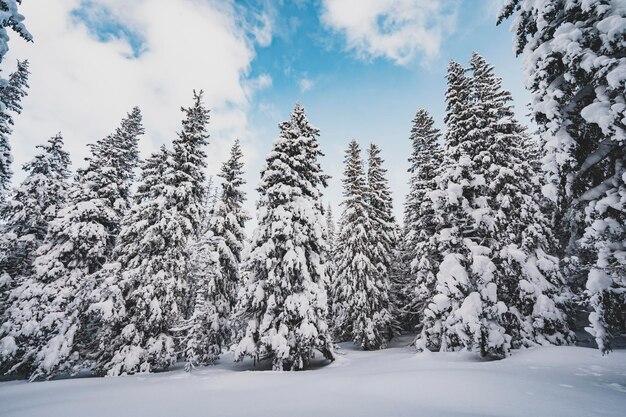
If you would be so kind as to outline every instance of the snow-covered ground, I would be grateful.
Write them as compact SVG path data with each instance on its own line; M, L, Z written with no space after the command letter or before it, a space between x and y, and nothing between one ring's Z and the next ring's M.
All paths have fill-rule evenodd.
M254 369L249 361L234 364L226 357L216 366L196 370L190 374L177 370L165 373L111 378L82 378L36 383L17 381L0 383L0 416L91 417L104 416L155 417L216 416L292 417L303 416L319 417L474 416L582 416L626 416L626 350L616 351L603 358L597 350L577 347L547 347L515 352L513 356L501 361L483 362L468 353L415 354L400 341L393 347L382 351L362 352L345 345L339 358L332 364L301 372L271 372L262 366Z

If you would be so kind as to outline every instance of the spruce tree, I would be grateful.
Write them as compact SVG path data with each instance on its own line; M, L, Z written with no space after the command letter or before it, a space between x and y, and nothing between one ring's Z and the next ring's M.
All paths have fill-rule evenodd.
M235 350L235 359L240 360L245 356L271 359L275 370L296 370L305 368L317 349L328 359L333 359L332 344L327 324L327 268L320 186L326 186L327 177L322 172L319 161L322 154L317 139L320 131L309 123L301 105L297 104L288 120L279 124L280 134L267 158L259 186L258 225L253 237L247 268L247 280L241 294L239 309L246 326L245 334Z
M20 113L21 109L19 102L25 94L25 88L27 87L28 67L27 61L19 62L17 71L10 76L9 81L0 76L0 208L4 205L9 193L12 173L11 168L12 158L9 137L11 133L12 117L9 112ZM20 14L18 10L21 0L0 0L0 65L4 63L6 55L9 49L9 28L26 41L32 41L32 36L24 26L24 16Z
M12 199L6 207L3 216L6 220L3 229L3 239L0 260L0 273L7 273L13 278L30 275L35 252L42 243L47 233L48 225L56 216L58 212L63 206L67 197L70 159L68 154L63 148L63 138L59 134L49 139L46 145L37 145L43 151L38 154L29 162L23 165L23 170L27 173L27 177L16 191Z
M508 0L501 11L498 22L513 16L512 29L515 33L516 53L525 55L526 85L533 95L533 116L540 129L542 161L545 178L544 193L556 206L553 228L560 233L561 255L579 265L569 280L574 290L585 291L592 308L589 331L594 337L603 354L611 349L611 338L619 331L624 319L623 312L626 308L626 261L623 254L626 235L626 181L624 175L626 169L625 88L624 77L626 62L623 53L626 44L621 21L624 11L619 2L604 0L594 2L554 0Z
M190 282L195 276L191 273L190 244L196 237L197 229L201 225L205 180L202 169L206 166L204 148L207 143L209 114L202 101L202 93L194 94L194 104L189 108L184 108L183 128L174 142L171 154L163 147L144 164L141 184L130 212L124 219L113 257L115 261L101 271L102 281L90 310L95 314L100 325L98 354L95 371L102 374L115 375L165 370L175 363L177 356L174 330L181 323L186 307Z
M1 210L9 194L12 174L11 167L12 160L11 149L9 142L9 137L12 131L11 127L14 123L12 114L18 114L22 112L21 101L27 94L29 70L29 66L28 61L17 61L17 70L11 74L8 80L4 80L0 77L0 210ZM0 57L0 62L2 61L2 57Z
M476 101L474 113L480 115L482 133L490 138L489 157L489 168L485 174L488 187L487 201L493 214L493 232L488 244L492 251L497 270L498 299L505 303L508 310L502 319L502 323L513 338L514 346L542 343L562 344L569 342L570 336L564 309L569 299L560 271L559 260L554 255L557 245L548 220L542 210L539 179L532 167L536 163L529 140L522 126L517 122L511 106L512 98L509 92L501 88L501 80L494 75L492 66L476 52L471 58L472 82Z
M344 201L337 244L336 275L332 293L333 300L335 333L340 340L351 340L365 350L378 349L384 347L392 335L392 318L390 313L388 296L389 282L378 245L385 248L386 243L381 232L383 226L387 226L381 218L373 217L381 213L370 206L374 199L368 187L358 144L354 139L346 151L343 183L344 187ZM373 170L379 169L374 161ZM379 173L374 173L373 178L378 177ZM383 202L382 197L376 204ZM381 182L376 188L385 183ZM374 240L380 238L381 242ZM381 179L377 178L375 183Z
M244 183L241 145L237 139L231 150L230 159L223 164L219 175L222 179L220 197L215 206L209 225L209 229L193 247L192 273L195 291L195 302L192 314L181 329L184 333L183 347L187 363L188 370L197 365L208 365L214 363L222 351L228 347L232 340L234 331L234 322L233 313L237 300L237 293L241 285L241 269L242 253L245 242L244 226L249 217L243 208L245 193L240 189Z
M436 179L439 184L438 190L429 193L438 215L435 239L437 250L443 258L438 268L434 293L424 312L424 324L421 334L416 341L417 349L445 350L457 350L463 348L479 352L482 356L503 357L510 347L510 338L499 323L501 314L506 312L506 307L497 299L496 268L491 258L494 254L488 244L493 225L492 213L487 203L485 174L488 167L489 147L489 138L483 135L479 127L482 122L476 112L476 102L472 89L472 80L465 75L466 70L459 63L451 62L448 68L448 88L446 94L446 122L448 126L442 174Z
M43 151L22 167L28 174L5 209L4 216L6 222L2 227L2 233L0 237L0 319L4 314L11 289L20 285L24 277L32 274L32 263L37 249L42 243L46 235L49 222L53 220L60 209L64 205L67 195L70 162L69 155L63 148L63 140L60 134L51 138L46 145L38 145Z
M245 194L241 188L245 183L243 176L243 167L241 146L237 140L231 149L230 158L222 166L219 176L222 180L219 198L215 205L214 213L210 221L209 232L216 245L219 256L219 263L222 275L225 279L227 297L230 308L235 308L237 292L241 285L240 266L242 259L242 254L246 239L245 232L245 222L250 218L243 207L245 200Z
M441 168L443 161L442 151L439 143L440 135L439 130L434 127L434 121L428 112L420 108L416 113L410 134L412 149L409 171L410 175L409 186L409 192L406 198L404 209L404 219L405 229L403 237L404 261L399 261L406 265L408 277L404 278L405 287L399 289L404 293L398 296L405 300L400 307L404 310L409 327L419 326L423 321L423 311L434 290L438 263L442 260L436 246L434 237L437 225L437 214L430 199L430 193L435 190L437 185L435 180Z
M87 167L80 169L69 192L67 205L57 213L56 218L49 223L47 235L33 263L33 274L11 293L12 304L2 333L8 344L14 344L18 348L3 350L3 363L10 363L10 371L30 375L31 379L48 378L63 371L76 372L89 351L94 332L86 313L90 295L96 285L96 274L110 255L125 207L127 207L133 168L137 163L137 139L143 132L139 110L134 109L115 132L92 145Z
M386 290L379 295L379 304L387 311L381 314L392 318L391 313L390 297L392 268L394 263L398 241L398 228L393 215L393 206L391 194L386 176L388 171L382 166L384 162L380 154L380 147L371 143L368 149L367 170L367 185L366 192L367 206L370 212L369 217L372 222L372 228L370 232L370 239L372 246L373 262L379 270L380 277ZM391 327L398 325L392 319L389 324L388 335L389 340L393 332Z

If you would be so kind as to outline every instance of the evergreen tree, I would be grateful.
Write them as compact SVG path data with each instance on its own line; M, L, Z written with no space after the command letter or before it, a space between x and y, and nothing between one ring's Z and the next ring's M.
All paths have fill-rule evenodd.
M540 129L542 159L546 182L542 191L557 205L552 227L560 233L561 253L578 264L579 273L569 278L573 288L580 291L584 286L592 308L589 331L595 338L601 352L608 352L611 348L611 338L619 329L624 320L623 312L626 307L626 259L623 254L626 237L626 184L624 173L626 169L625 88L624 75L626 68L623 6L619 1L508 0L501 11L498 23L509 17L514 17L512 29L515 33L516 53L525 55L526 85L533 95L533 116Z
M32 263L36 249L41 245L47 233L48 225L56 216L59 210L64 204L67 196L70 160L69 155L63 148L63 140L60 133L48 140L47 144L36 146L43 150L28 163L22 167L28 174L5 209L3 216L6 220L3 230L2 247L0 257L0 274L7 273L13 278L30 275Z
M381 247L386 248L381 231L385 225L384 218L373 217L382 213L371 207L370 203L381 204L385 200L379 195L380 200L374 201L374 191L369 191L358 144L354 139L346 151L344 178L344 199L337 247L336 274L332 295L333 299L335 334L341 339L351 340L366 350L383 348L392 335L392 318L388 310L389 306L388 294L389 282L378 244L373 238L381 238ZM380 173L372 172L372 178L377 190L383 189L384 182L378 177ZM380 169L378 162L373 162L372 171ZM377 208L382 211L387 208L380 204ZM375 151L373 156L378 157Z
M334 252L336 241L335 221L333 216L332 209L329 202L326 209L326 229L328 245L329 253L333 254Z
M35 156L32 161L22 167L29 174L17 190L13 198L6 207L4 214L6 222L3 226L0 238L0 319L6 309L10 290L21 283L22 277L30 275L32 271L31 265L36 251L43 241L46 235L49 222L54 219L59 209L64 205L67 194L70 161L68 153L63 150L63 141L60 134L49 140L47 145L37 146L44 151Z
M409 159L410 167L409 193L406 198L404 210L405 231L403 236L404 260L399 262L406 265L408 275L402 288L395 292L403 291L398 297L405 299L401 306L407 315L406 320L411 328L423 322L423 311L434 290L438 263L442 260L437 250L434 237L437 225L437 215L429 196L432 191L436 189L435 179L441 168L443 159L439 143L440 135L439 130L434 127L434 122L428 111L419 108L413 121L410 137L412 145L412 153Z
M183 344L189 369L199 364L205 365L212 364L219 356L222 350L227 348L233 337L233 313L237 300L237 292L241 286L240 267L245 239L244 225L249 218L243 207L246 195L240 188L244 184L241 146L237 140L231 150L231 156L223 165L219 175L222 179L220 198L216 205L208 230L194 247L193 274L196 291L193 312L183 327L185 334Z
M234 308L237 300L237 291L241 285L240 266L242 259L242 252L246 241L245 230L245 222L250 218L243 207L245 200L245 194L241 189L245 182L243 178L243 167L241 147L237 139L232 147L229 160L224 163L219 175L222 179L220 196L215 206L214 214L210 222L209 232L216 244L216 250L218 251L221 274L225 279L227 297L230 308Z
M257 358L271 358L275 370L296 370L305 368L316 350L321 351L325 358L333 360L332 344L327 325L327 280L326 245L324 233L320 186L326 186L327 177L322 173L319 158L323 155L317 141L319 130L309 124L301 105L297 104L288 120L279 124L280 134L267 158L259 188L260 198L258 202L258 226L253 238L247 269L247 281L241 292L240 309L242 318L247 321L246 333L235 350L236 361L246 356Z
M28 87L29 66L28 61L17 61L17 70L11 74L8 80L4 80L0 77L0 211L9 193L12 172L10 166L12 162L11 148L9 142L9 137L12 131L11 127L14 123L12 113L18 114L22 112L21 101L27 94L26 90ZM0 55L0 63L3 58Z
M194 93L193 107L181 109L185 115L182 130L173 144L173 152L169 153L164 147L144 164L141 183L132 208L125 218L113 257L116 262L108 265L102 272L103 278L90 309L96 316L101 328L98 339L99 345L95 371L109 375L165 370L177 360L173 330L181 323L186 304L191 276L191 263L189 246L195 237L202 218L202 199L205 194L203 169L206 165L204 147L207 143L209 115L202 102L202 93Z
M501 88L501 80L493 74L493 67L481 56L474 53L471 60L472 80L475 98L474 114L480 116L482 133L490 138L488 163L490 168L485 172L488 188L487 201L493 214L493 233L488 244L492 251L497 270L498 299L504 302L508 310L502 321L515 346L521 344L527 346L537 343L563 344L568 342L570 335L563 308L569 299L560 271L558 258L552 255L557 245L548 220L542 211L542 200L540 194L540 182L532 166L536 162L523 127L516 120L511 106L512 98L509 92Z
M137 162L137 138L143 131L139 109L134 109L115 132L91 146L92 157L88 158L88 167L79 170L74 183L69 192L68 203L49 224L47 235L34 260L34 273L12 292L11 298L12 304L2 333L4 346L2 362L10 364L11 372L29 374L31 379L46 378L65 371L75 372L83 360L94 333L86 314L89 297L96 284L95 274L109 257L128 198L133 169Z
M480 352L484 356L501 357L509 350L510 338L499 323L501 314L506 312L506 307L497 299L496 268L491 258L494 254L488 244L493 225L492 213L488 205L485 177L489 159L489 138L483 135L479 127L482 122L475 113L473 106L476 102L472 89L472 80L465 75L465 70L459 63L451 62L448 68L448 88L446 94L446 122L448 126L442 174L437 178L439 189L430 193L434 209L438 212L435 242L438 251L443 258L436 275L435 290L424 312L424 327L416 342L417 349L448 350L467 349Z
M11 168L12 158L9 138L13 121L10 112L20 113L21 109L19 102L25 94L25 88L27 87L28 67L27 61L19 62L17 71L10 76L9 81L0 76L0 208L5 204L9 193L12 173ZM17 10L22 0L0 0L0 64L2 64L9 49L9 28L27 41L32 41L32 36L23 24L24 18Z

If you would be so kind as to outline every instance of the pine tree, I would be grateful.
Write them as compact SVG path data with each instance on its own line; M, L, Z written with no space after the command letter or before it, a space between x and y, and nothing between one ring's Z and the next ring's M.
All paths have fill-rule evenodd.
M436 189L435 179L441 168L443 160L441 148L438 142L440 138L439 130L434 127L434 122L428 111L419 108L413 121L410 137L412 145L412 153L409 159L410 167L409 193L406 198L404 210L404 218L405 230L403 237L404 255L405 260L399 262L406 264L408 275L404 280L406 286L400 289L403 293L398 296L405 300L401 306L407 315L406 320L410 327L416 326L423 322L423 311L434 290L438 263L442 260L438 253L434 238L437 225L436 213L429 196L432 191Z
M382 167L384 162L380 154L380 148L374 144L370 144L368 151L366 200L369 211L369 217L372 221L372 227L369 238L372 243L373 262L379 270L380 277L386 290L380 293L379 302L386 312L380 315L392 317L390 312L391 308L389 301L392 269L395 258L395 252L397 248L398 230L393 214L393 206L391 194L386 176L387 170ZM390 320L388 332L388 339L393 333L390 327L398 324Z
M247 321L245 335L236 347L235 360L241 360L245 355L255 358L271 358L274 370L296 370L306 368L316 349L321 351L325 358L333 360L332 344L327 324L327 297L326 245L324 233L320 186L326 186L327 177L322 173L319 158L323 156L317 141L319 130L309 124L301 105L297 104L288 120L279 124L280 134L267 158L259 188L260 198L258 202L258 226L254 234L247 269L247 282L242 290L239 308L242 318Z
M32 379L47 378L64 371L75 372L83 361L94 333L86 313L89 297L96 284L96 274L110 255L115 237L119 230L121 218L127 205L133 168L137 163L137 137L143 133L140 112L135 108L114 133L92 145L87 167L80 169L69 192L68 203L49 224L47 235L34 260L34 273L12 292L11 299L13 306L9 309L2 335L6 337L6 342L19 348L4 350L3 363L10 362L10 372L29 374Z
M489 159L489 138L484 135L480 127L483 122L476 113L478 103L473 95L472 80L465 75L465 70L459 63L451 62L448 69L448 88L446 94L446 122L448 126L444 156L444 169L437 181L440 185L438 190L429 193L438 215L435 239L437 249L443 258L438 268L434 293L424 313L424 325L421 334L416 341L417 349L448 350L467 349L480 352L482 356L502 357L509 350L510 338L499 323L501 314L506 312L506 307L497 299L496 268L491 258L494 254L488 244L493 225L492 213L488 204L485 177Z
M556 215L553 221L553 229L560 231L561 253L578 264L580 273L569 278L574 290L582 289L586 277L586 292L593 310L589 317L591 325L587 330L594 336L601 351L606 354L611 348L611 339L624 321L623 312L626 307L626 259L623 254L626 235L626 181L624 175L626 164L626 131L623 121L626 111L624 74L626 67L623 51L626 46L622 21L624 10L620 2L604 0L594 2L554 0L508 0L501 11L498 23L509 17L515 17L511 28L515 33L516 52L527 56L525 63L526 85L533 95L533 116L540 129L542 159L546 182L542 192L556 204Z
M219 175L222 179L220 198L215 207L208 230L193 247L194 257L192 265L195 289L195 303L191 317L186 322L182 329L185 333L183 344L188 365L188 370L199 364L206 365L214 363L223 349L227 348L233 337L233 313L237 300L237 292L241 286L240 267L245 240L244 226L249 217L243 208L245 193L240 189L245 182L243 178L243 167L241 147L237 139L231 150L231 156L223 165Z
M386 238L380 232L383 226L383 219L370 217L380 214L369 205L373 202L372 193L368 188L358 143L353 139L346 152L344 175L344 200L337 245L336 274L332 295L333 299L335 333L340 339L351 340L365 350L378 349L384 347L392 335L392 319L388 309L388 298L389 284L384 265L381 265L381 252L372 236L382 239ZM379 169L374 161L373 170ZM373 179L379 175L374 173ZM381 242L383 248L386 242Z
M12 158L9 137L11 133L12 117L9 112L20 113L21 109L19 102L25 94L26 83L28 75L28 61L18 62L18 70L10 76L9 80L0 77L0 208L5 204L9 193L12 173L11 168ZM27 41L32 41L32 36L23 24L24 18L17 10L22 0L0 0L0 64L4 63L4 59L9 49L9 35L8 28L12 29L19 36Z
M216 249L219 254L219 263L222 275L226 281L228 301L231 308L235 307L238 288L241 286L240 267L242 260L242 253L246 239L244 226L249 217L244 209L245 195L241 188L245 183L243 176L243 167L241 147L237 139L232 147L229 160L224 163L219 175L222 179L220 196L215 208L213 216L210 222L210 233L216 242Z
M17 114L21 113L22 109L20 101L27 95L26 89L28 88L29 65L27 61L18 61L17 66L17 70L11 74L8 80L4 80L0 77L0 208L1 210L9 193L12 172L10 166L12 162L11 148L9 142L9 137L12 131L11 127L14 123L12 113ZM0 56L0 62L3 60Z
M493 233L488 244L492 251L497 270L498 299L504 302L508 310L502 321L515 346L521 344L527 346L537 343L563 344L568 342L570 338L564 307L568 300L568 294L561 275L558 258L553 255L557 245L548 220L542 211L539 180L533 169L534 160L531 146L523 128L516 120L511 106L512 98L509 92L501 88L501 80L493 74L493 67L475 52L471 60L473 89L476 96L475 114L480 114L482 133L491 138L489 152L489 168L486 173L486 181L489 186L487 200L493 214Z
M192 275L189 245L194 240L202 218L202 200L205 195L205 178L202 170L206 165L204 147L207 143L209 114L202 101L202 93L195 94L193 107L181 109L185 115L182 130L173 144L173 152L169 152L163 147L143 165L142 181L131 210L125 218L114 254L115 263L109 264L102 272L102 283L90 308L100 324L98 356L96 360L96 371L103 374L115 375L164 370L170 367L177 359L174 330L182 321Z
M28 174L5 209L3 216L6 220L3 230L2 246L0 257L0 274L6 273L14 279L20 276L29 276L32 271L31 265L37 248L41 245L47 233L48 225L56 216L59 210L64 204L67 196L70 160L69 155L63 148L63 140L60 133L48 140L47 144L36 146L43 150L28 163L22 167Z

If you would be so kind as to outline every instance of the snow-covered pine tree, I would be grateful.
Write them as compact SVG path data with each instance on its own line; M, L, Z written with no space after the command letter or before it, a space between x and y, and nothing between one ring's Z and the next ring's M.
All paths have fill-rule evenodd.
M241 286L240 267L245 240L244 226L249 217L243 208L245 193L240 189L245 182L243 178L243 167L241 146L237 140L231 149L230 158L223 164L219 175L222 179L219 196L209 223L209 229L193 247L192 273L195 291L195 302L191 316L180 329L184 331L183 346L188 370L197 365L208 365L214 363L222 351L229 346L233 337L233 313L237 300L237 292Z
M96 316L101 328L98 339L99 343L96 371L103 374L116 375L163 370L175 363L177 356L173 329L181 323L188 296L189 284L192 277L189 245L196 236L202 217L202 200L205 195L205 181L203 169L206 165L204 148L207 144L209 112L203 105L202 92L194 93L194 105L184 109L183 129L173 143L173 152L169 153L164 147L144 164L141 184L130 212L125 218L114 254L115 263L109 264L101 273L104 278L90 309Z
M11 148L9 142L9 137L12 131L13 119L12 113L19 114L22 110L20 102L27 94L29 70L29 66L28 61L18 61L16 71L11 74L8 80L4 80L0 77L0 211L5 203L9 193L12 172L10 166L12 162ZM2 61L2 57L0 57L0 62Z
M174 343L171 337L162 337L158 331L148 343L156 349L150 363L151 356L144 346L146 342L143 333L149 325L167 333L178 318L178 300L182 295L183 280L167 274L163 270L171 265L167 257L171 255L164 231L168 229L166 212L169 198L173 198L165 183L165 176L170 166L169 151L163 146L143 162L140 182L131 209L123 221L121 231L112 258L116 261L105 265L97 275L101 282L92 295L93 302L88 310L95 315L98 328L95 371L101 374L115 375L151 370L157 357L163 357L163 351L169 352L168 366L175 360Z
M488 166L489 138L480 133L481 121L475 107L478 103L473 95L472 82L465 74L466 69L454 61L448 66L445 121L448 126L442 174L437 178L439 189L430 193L439 223L436 228L435 243L443 259L438 268L434 294L424 312L424 325L416 343L417 349L443 350L457 350L463 348L480 352L482 356L502 357L508 351L510 338L498 321L507 308L497 298L497 286L494 281L496 268L491 260L492 250L487 246L493 225L492 215L486 196L485 172Z
M236 348L235 359L240 361L245 356L256 358L271 358L274 370L296 370L305 368L317 349L328 359L333 359L332 343L327 324L327 276L325 255L324 222L320 186L326 186L327 176L322 173L319 160L322 155L317 139L320 131L309 123L301 105L297 104L288 120L279 124L280 134L267 158L259 188L260 198L258 202L258 226L254 234L247 267L247 281L240 294L239 310L247 325L244 336Z
M623 325L626 306L626 261L624 245L626 237L626 131L623 120L626 114L626 58L623 53L626 43L623 2L614 0L584 1L542 0L508 0L500 12L498 23L513 16L512 30L515 34L516 53L525 55L526 85L533 95L533 116L540 129L543 169L547 180L542 190L556 205L555 230L562 231L561 239L564 256L578 258L583 273L571 278L575 289L582 287L586 277L586 290L592 309L588 331L594 336L601 351L608 352L611 348L611 339Z
M325 213L325 218L327 249L327 268L328 282L327 286L328 304L328 324L331 331L334 327L333 316L332 298L331 294L335 278L336 270L335 262L336 240L336 227L330 202L329 204L328 202Z
M3 216L6 220L2 228L2 234L0 238L0 276L5 278L0 280L0 318L4 312L3 301L7 300L10 289L19 285L22 277L29 276L32 272L32 263L37 249L42 243L47 233L48 225L56 216L65 203L67 196L70 160L69 155L63 148L63 140L60 133L48 140L47 144L36 146L43 150L28 163L24 164L23 169L29 174L16 191L11 201L6 205Z
M9 81L0 76L0 208L4 205L9 193L12 173L11 168L12 158L9 137L11 130L12 118L9 111L18 113L22 110L18 103L24 95L28 73L28 66L25 60L23 63L18 62L18 70L12 74ZM32 41L32 36L23 24L24 18L17 9L22 0L0 0L0 64L4 64L4 59L9 49L8 43L10 39L8 29L12 30L27 41Z
M237 301L237 292L241 285L240 270L240 264L242 260L242 252L246 241L245 230L245 222L250 219L243 207L245 200L245 194L241 188L245 183L243 176L243 156L238 139L231 149L230 158L222 166L219 176L222 180L221 185L221 191L210 222L209 232L216 243L216 249L219 255L219 262L221 273L225 280L227 300L231 308L234 308Z
M512 99L510 93L502 88L500 79L493 74L493 67L482 57L475 52L471 59L472 82L475 98L474 114L480 116L482 133L490 138L488 166L485 176L488 186L487 203L491 208L493 220L493 233L486 244L491 248L493 260L498 270L496 279L498 299L505 303L508 311L504 313L501 322L512 337L514 346L542 343L565 344L570 338L564 307L569 298L560 271L558 258L553 255L557 246L549 221L543 213L539 178L533 167L536 163L529 140L522 126L517 122L511 105Z
M384 161L380 155L380 147L371 143L368 149L367 170L367 185L366 192L367 206L369 210L369 217L372 222L372 228L370 232L370 240L373 245L372 260L379 270L381 279L387 290L380 294L379 305L385 309L386 313L380 312L381 316L387 316L391 317L389 300L390 294L390 278L392 271L392 266L395 260L395 252L397 248L398 234L398 228L393 215L393 204L391 194L386 176L387 171L383 166ZM393 320L389 323L389 339L393 333L390 327L394 325Z
M372 200L367 183L358 143L352 139L346 152L343 183L344 187L344 196L339 235L337 241L336 266L337 270L332 292L333 303L334 331L340 340L351 340L367 351L384 347L392 335L392 317L388 310L389 304L388 296L389 284L384 266L379 265L381 253L376 249L378 244L372 237L381 234L374 230L382 228L382 224L375 224L378 220L369 216L379 214L368 205Z
M333 253L335 248L336 240L336 227L331 205L330 206L330 202L327 206L325 215L326 223L326 230L328 245L329 253Z
M395 292L401 293L396 297L404 300L400 308L405 311L405 319L409 328L420 326L423 321L423 312L428 301L432 297L435 286L437 267L442 259L437 250L434 237L437 225L437 214L429 197L429 193L437 188L435 179L441 169L443 161L442 151L439 144L440 134L439 130L434 127L434 121L428 112L422 108L417 110L410 133L412 152L409 159L410 167L409 192L406 198L404 209L403 257L407 274L403 281L406 285Z
M10 371L30 375L31 379L47 378L64 371L75 372L82 361L95 332L90 326L86 312L90 295L96 285L96 273L109 257L128 201L133 169L138 162L137 149L138 138L143 132L140 111L135 108L114 133L92 145L87 167L78 170L74 183L70 189L67 204L48 225L48 233L33 263L33 274L11 293L12 304L2 334L4 343L3 362L10 361Z

